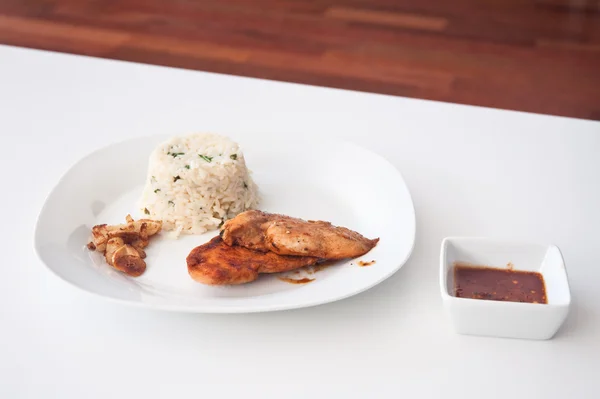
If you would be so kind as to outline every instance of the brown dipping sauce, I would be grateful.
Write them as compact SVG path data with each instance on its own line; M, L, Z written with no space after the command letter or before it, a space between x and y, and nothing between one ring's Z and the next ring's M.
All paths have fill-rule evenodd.
M536 272L518 271L511 269L503 269L484 267L475 267L459 265L454 265L454 291L456 297L465 298L515 302L521 302L547 304L547 300L544 281L542 275Z

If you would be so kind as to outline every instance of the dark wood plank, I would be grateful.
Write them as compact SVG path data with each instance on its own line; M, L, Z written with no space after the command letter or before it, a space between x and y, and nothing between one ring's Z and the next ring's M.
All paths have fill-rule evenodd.
M256 0L31 0L0 0L0 43L101 57L372 92L557 115L600 120L600 0L457 0L450 2L442 0Z

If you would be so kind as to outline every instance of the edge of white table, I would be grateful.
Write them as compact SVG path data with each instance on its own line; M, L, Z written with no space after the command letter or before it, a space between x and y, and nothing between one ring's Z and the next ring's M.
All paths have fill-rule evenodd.
M0 292L0 397L100 398L105 397L304 397L321 394L326 397L499 398L514 396L533 398L595 398L600 387L597 371L600 367L600 229L600 123L581 120L323 88L0 46L0 130L4 143L0 164L3 184L2 285ZM399 272L375 288L346 300L307 309L246 315L211 315L168 313L118 305L81 292L54 277L37 259L32 248L33 226L46 196L63 173L86 153L120 139L160 133L179 133L197 130L251 134L260 130L289 135L310 131L351 140L386 157L401 171L411 191L417 214L417 241L411 258ZM488 236L557 244L564 254L573 297L570 315L561 331L550 341L527 341L455 335L443 311L438 284L439 249L442 238L452 235Z

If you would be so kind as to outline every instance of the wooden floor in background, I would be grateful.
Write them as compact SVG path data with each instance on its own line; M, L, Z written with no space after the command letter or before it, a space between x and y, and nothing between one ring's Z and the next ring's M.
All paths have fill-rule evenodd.
M203 0L0 0L0 43L86 55L231 74L475 105L600 120L600 0Z

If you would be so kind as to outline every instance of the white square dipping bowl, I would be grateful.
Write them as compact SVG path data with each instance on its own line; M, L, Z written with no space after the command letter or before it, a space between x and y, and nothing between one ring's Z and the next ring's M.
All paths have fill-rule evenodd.
M459 334L543 340L552 338L563 323L568 313L571 299L567 275L562 255L558 247L551 245L532 244L497 240L484 238L451 237L444 239L441 246L440 263L440 288L444 306L455 330ZM513 270L538 272L543 276L548 304L524 303L454 297L454 266L457 264L501 268L507 268L510 263Z

